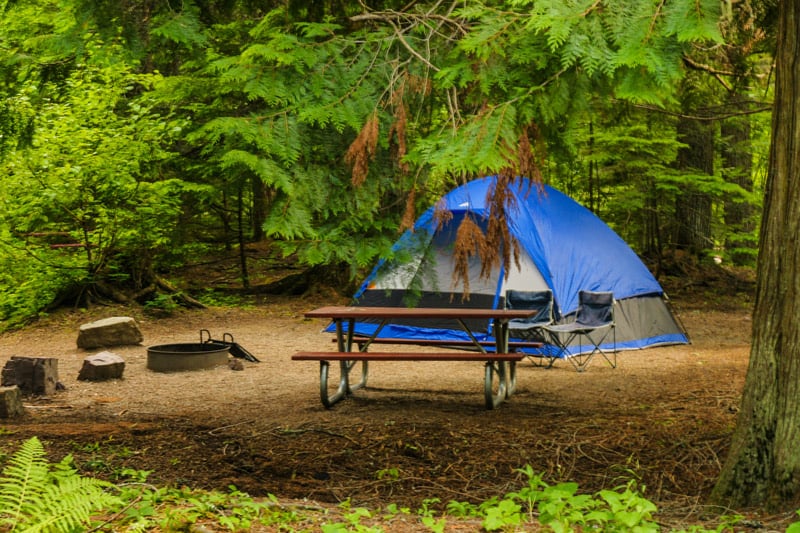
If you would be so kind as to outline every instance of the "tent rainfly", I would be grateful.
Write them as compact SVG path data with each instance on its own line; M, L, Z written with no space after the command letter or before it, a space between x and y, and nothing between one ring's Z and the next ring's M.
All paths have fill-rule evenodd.
M520 245L519 264L502 265L487 277L481 277L480 258L472 257L469 268L469 298L463 298L463 283L453 283L454 261L453 251L456 232L465 216L485 229L490 207L488 203L496 181L493 176L472 181L447 193L438 205L430 208L416 221L413 231L406 231L394 245L394 258L379 262L354 296L354 306L390 306L503 308L505 290L553 290L556 322L564 322L577 310L579 290L613 292L615 298L616 346L617 350L638 349L660 345L689 343L688 337L669 309L664 292L658 282L630 247L609 227L591 212L564 194L548 186L538 186L526 180L517 180L512 186L515 207L507 213L511 233ZM457 325L429 320L424 323L388 323L377 337L436 340L467 340L467 336ZM355 323L354 333L371 336L378 326L373 321ZM479 332L478 338L491 339L491 324L469 323L472 332ZM453 218L439 228L434 213L437 208L451 211ZM570 350L573 354L584 350L576 346Z

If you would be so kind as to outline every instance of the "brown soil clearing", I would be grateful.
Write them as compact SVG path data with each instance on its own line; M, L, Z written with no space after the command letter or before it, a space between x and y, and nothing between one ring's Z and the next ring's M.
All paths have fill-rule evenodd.
M13 355L57 357L63 390L51 397L27 399L25 417L1 423L0 450L9 454L25 439L38 435L53 461L70 452L86 474L112 479L123 468L152 471L149 482L224 490L232 485L254 496L266 495L334 504L350 498L354 505L374 507L395 503L417 509L425 499L481 501L519 488L526 480L517 470L528 464L549 481L572 480L590 493L638 479L668 521L688 523L708 510L701 507L721 467L735 422L749 354L750 310L745 306L725 306L696 294L676 299L675 308L694 343L620 353L616 370L597 358L583 374L563 362L548 370L525 362L518 366L518 388L514 396L497 410L487 411L483 404L482 363L372 363L369 386L327 411L319 401L318 363L290 361L294 350L331 350L331 335L321 333L324 323L303 318L303 311L325 304L342 303L328 298L276 298L248 309L215 308L158 319L135 315L146 338L142 345L111 349L126 360L124 379L105 382L77 381L78 372L88 352L76 348L78 325L100 318L132 314L129 308L97 308L87 312L60 312L24 330L0 335L0 365ZM235 372L226 366L192 372L158 373L146 369L146 345L199 341L199 330L208 328L216 339L226 332L262 361Z

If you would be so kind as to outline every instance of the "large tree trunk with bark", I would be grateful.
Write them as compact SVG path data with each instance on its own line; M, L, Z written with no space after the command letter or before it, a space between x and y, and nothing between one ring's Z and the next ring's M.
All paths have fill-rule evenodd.
M756 299L753 317L753 337L750 361L739 417L728 457L712 497L716 502L735 507L764 506L768 509L795 509L800 503L800 244L797 239L800 234L800 63L797 59L800 31L800 0L784 0L779 8L775 95L771 147L759 251Z

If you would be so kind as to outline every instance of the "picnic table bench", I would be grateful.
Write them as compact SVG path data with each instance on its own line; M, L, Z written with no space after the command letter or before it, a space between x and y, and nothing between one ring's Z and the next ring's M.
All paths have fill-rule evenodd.
M335 323L337 351L301 351L293 354L292 361L320 361L320 397L324 406L329 408L355 390L366 386L369 361L478 361L484 363L484 398L487 409L494 409L512 395L516 387L515 363L525 357L524 353L510 352L508 338L508 321L515 318L527 318L534 312L525 310L446 308L362 307L344 306L327 306L305 313L306 318L323 318L331 320ZM431 319L451 319L458 323L469 338L455 341L447 340L382 338L378 336L384 325L391 319ZM441 352L414 352L404 351L382 352L368 352L368 346L377 344L428 345L449 349ZM478 340L465 322L474 319L493 320L495 340ZM380 323L371 336L354 334L354 325L357 319L378 319ZM334 392L330 393L329 384L330 365L332 361L339 361L340 377ZM356 383L351 382L350 373L358 362L362 363L361 379ZM525 342L529 347L541 344ZM488 347L494 347L494 351L487 351Z
M492 339L480 340L457 340L453 339L447 340L398 338L382 337L371 339L370 337L356 334L353 338L353 343L359 346L359 349L366 345L373 344L391 344L402 345L433 346L445 348L464 349L475 349L477 345L487 348L491 348L496 347L496 341ZM538 341L516 341L507 340L507 346L510 353L516 353L515 350L519 348L540 348L543 344ZM336 337L331 342L336 342Z

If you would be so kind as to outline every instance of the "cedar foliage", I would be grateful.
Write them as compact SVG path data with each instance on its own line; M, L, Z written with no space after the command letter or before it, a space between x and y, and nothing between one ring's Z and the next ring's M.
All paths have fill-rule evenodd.
M348 265L353 278L379 257L392 258L397 229L411 227L415 214L460 182L490 173L502 176L501 183L521 175L555 185L622 225L628 238L657 250L670 244L667 237L673 190L683 186L668 164L626 130L647 121L667 146L676 141L670 123L631 105L669 107L689 56L706 43L719 43L719 2L680 0L656 6L631 0L567 3L555 0L470 3L317 3L313 9L294 1L282 4L205 0L179 4L17 0L0 8L0 75L1 189L16 200L0 229L0 265L6 265L0 298L0 319L35 314L50 301L86 293L142 295L156 277L209 252L239 247L243 284L247 279L246 244L265 236L305 265ZM475 233L465 230L465 250L484 261L484 273L501 262L514 261L516 245L503 227L509 207L502 189L493 195L494 205L482 246L469 248ZM24 234L65 231L85 247L55 252L44 239L26 239ZM601 129L631 140L625 157L615 157L613 141L601 142ZM18 265L23 256L33 256L44 267ZM720 186L701 184L717 195L730 194ZM598 125L598 133L586 133L588 118ZM39 195L25 191L32 178ZM87 138L74 151L68 141Z

